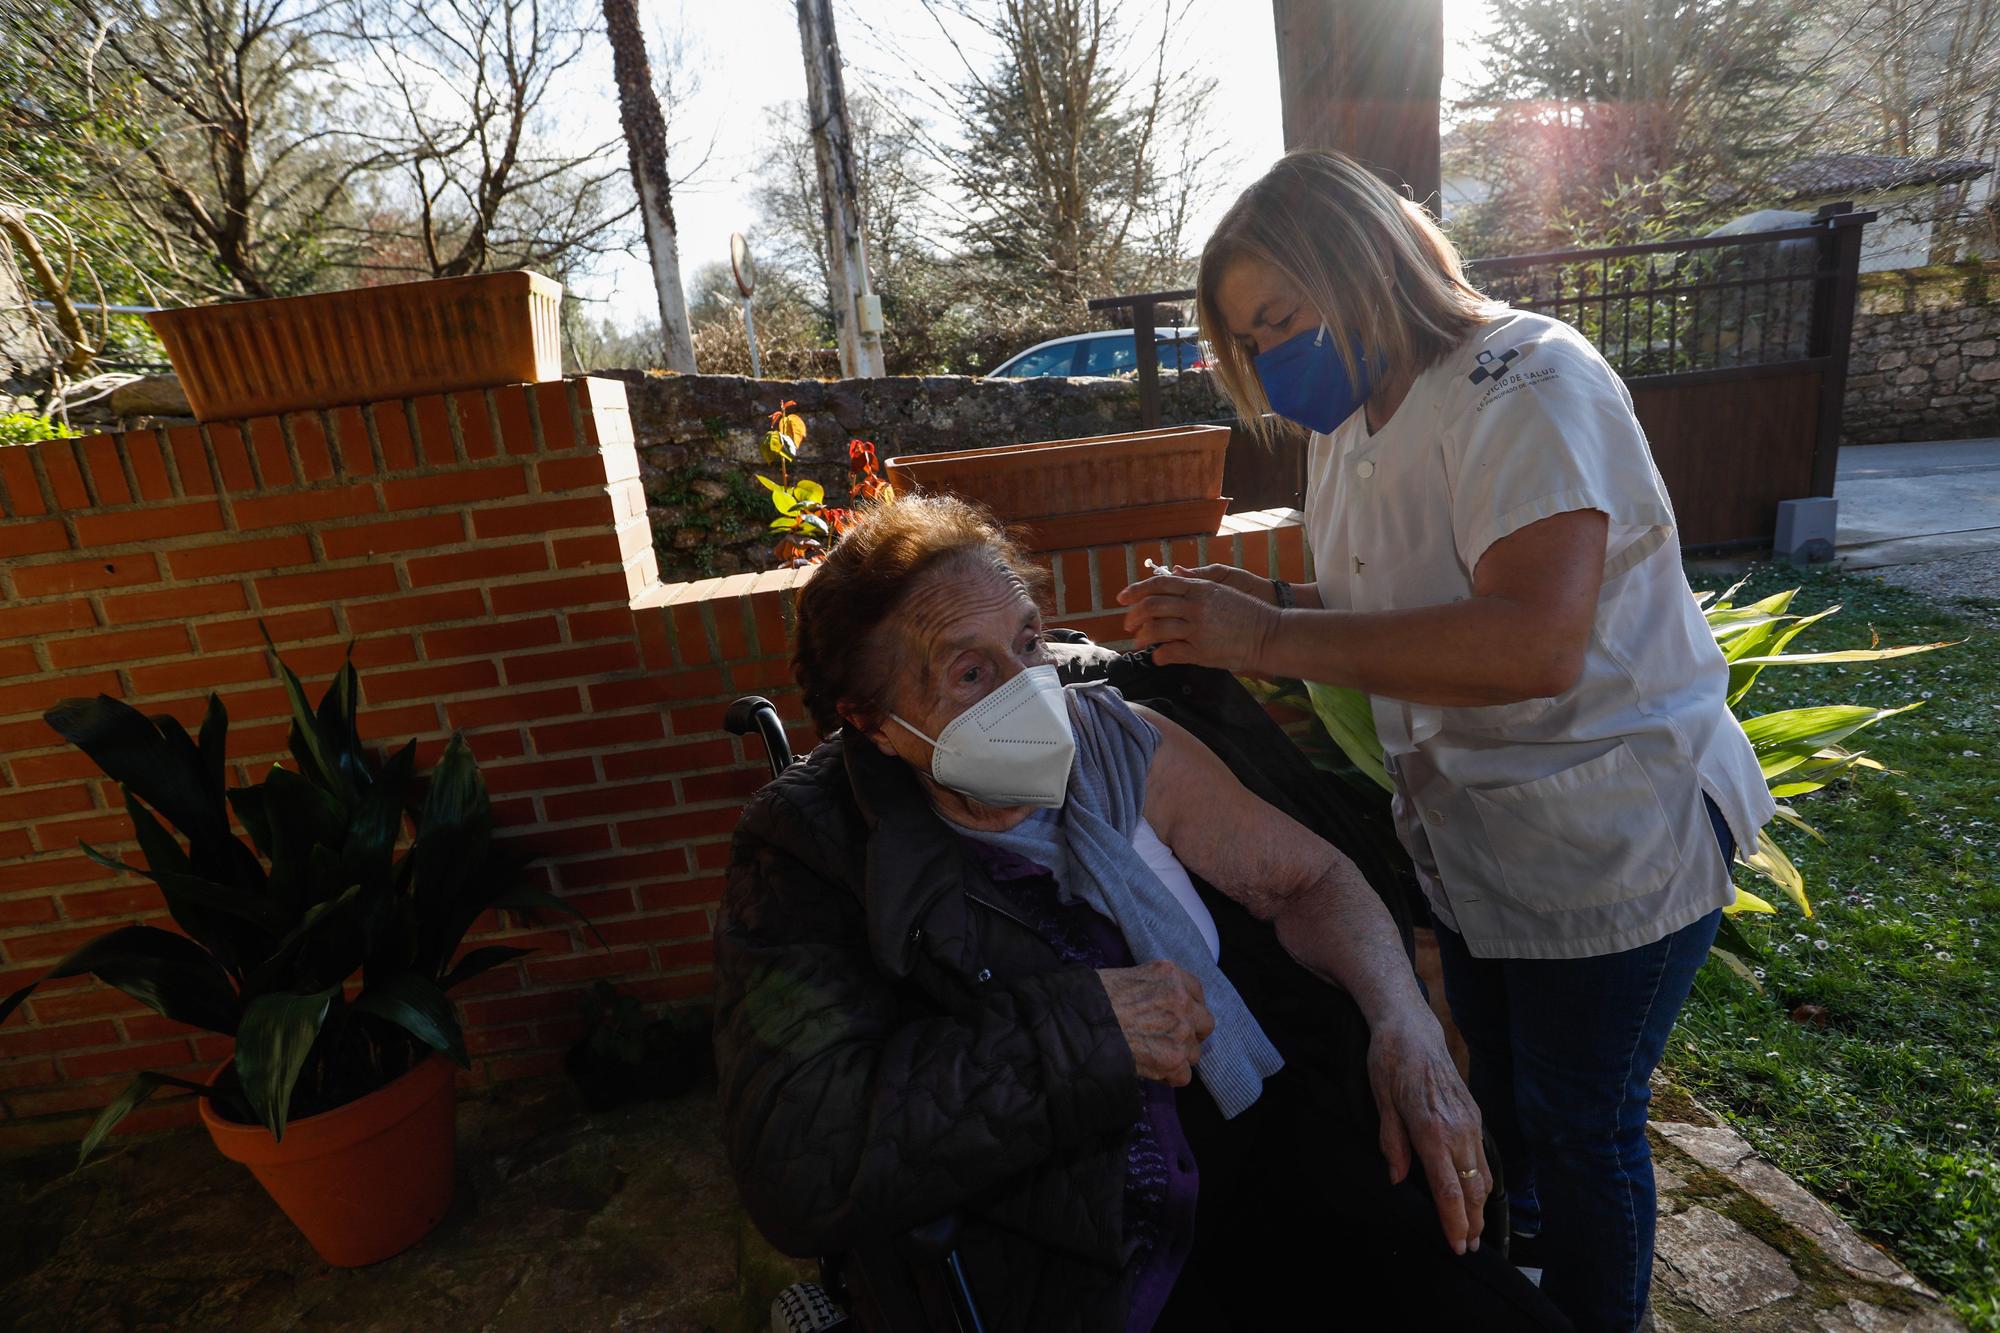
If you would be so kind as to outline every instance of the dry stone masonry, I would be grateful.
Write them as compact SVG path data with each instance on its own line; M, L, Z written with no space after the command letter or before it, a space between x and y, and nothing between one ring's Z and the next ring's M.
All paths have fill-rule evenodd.
M1845 408L1844 437L1848 444L1974 438L2000 435L2000 261L1952 265L1862 274Z
M1127 378L988 379L958 376L894 377L869 380L761 381L739 376L683 375L607 371L626 384L659 558L666 577L694 578L768 568L772 507L755 474L777 475L776 465L761 451L770 412L793 400L809 431L796 474L822 483L831 505L847 504L847 445L854 437L874 441L882 457L1104 434L1131 429L1138 418L1138 386ZM1232 413L1207 372L1162 373L1163 417L1168 422L1222 420Z

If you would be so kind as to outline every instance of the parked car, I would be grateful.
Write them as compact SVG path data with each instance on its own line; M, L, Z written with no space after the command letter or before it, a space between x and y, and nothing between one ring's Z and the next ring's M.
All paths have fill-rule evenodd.
M989 373L989 377L1022 378L1044 376L1108 376L1133 373L1137 368L1137 346L1132 330L1109 330L1067 336L1040 343L1015 355ZM1206 364L1197 331L1191 327L1155 329L1154 333L1160 369L1195 369Z

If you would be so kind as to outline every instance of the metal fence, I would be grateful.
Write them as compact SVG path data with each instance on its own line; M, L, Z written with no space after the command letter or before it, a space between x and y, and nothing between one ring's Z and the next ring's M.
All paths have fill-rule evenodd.
M1502 257L1469 262L1468 274L1487 294L1518 309L1533 310L1567 322L1588 337L1621 375L1629 379L1795 362L1814 356L1814 315L1823 288L1840 278L1838 258L1825 244L1826 226L1813 225L1737 236L1698 238L1609 248Z

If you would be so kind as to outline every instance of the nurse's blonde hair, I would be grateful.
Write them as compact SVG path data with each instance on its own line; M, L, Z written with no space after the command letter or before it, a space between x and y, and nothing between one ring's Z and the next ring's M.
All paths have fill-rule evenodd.
M1241 257L1258 260L1289 276L1325 322L1352 375L1354 345L1374 350L1387 364L1376 383L1429 368L1505 307L1481 294L1466 279L1455 248L1422 207L1399 196L1369 169L1337 151L1297 150L1283 157L1231 205L1203 249L1197 280L1198 319L1216 375L1242 419L1257 426L1271 409L1252 363L1254 354L1233 339L1217 304L1218 285L1225 270Z

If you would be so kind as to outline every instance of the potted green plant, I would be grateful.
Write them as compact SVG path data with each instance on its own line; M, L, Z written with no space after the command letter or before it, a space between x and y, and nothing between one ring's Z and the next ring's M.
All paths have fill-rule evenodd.
M565 1067L591 1111L608 1111L631 1101L673 1098L689 1090L699 1080L713 1052L707 1015L698 1009L649 1020L639 1000L602 980L595 982L580 1006L588 1031L568 1050Z
M166 1087L202 1097L202 1118L220 1151L249 1167L328 1263L351 1266L379 1261L413 1244L441 1220L453 1197L454 1067L469 1064L450 988L530 950L497 944L458 953L466 930L489 908L572 908L520 879L526 861L491 839L487 796L473 754L455 733L419 792L413 740L381 763L358 737L356 671L345 663L314 710L296 675L277 663L291 703L290 768L274 764L256 784L226 787L227 710L213 694L196 738L170 716L149 717L110 696L63 701L44 718L120 785L144 866L181 933L138 923L119 927L85 944L0 1004L0 1023L45 979L90 973L169 1018L234 1038L234 1050L205 1084L159 1072L142 1072L102 1113L80 1147L80 1163L124 1116ZM133 867L86 845L88 856L124 872ZM250 842L230 828L232 811Z

